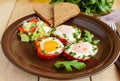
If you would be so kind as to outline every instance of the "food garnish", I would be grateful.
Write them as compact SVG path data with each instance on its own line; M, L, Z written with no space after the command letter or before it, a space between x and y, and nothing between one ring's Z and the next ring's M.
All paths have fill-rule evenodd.
M83 36L82 40L93 44L95 45L99 43L101 41L99 40L93 40L94 36L94 35L89 32L91 31L85 30L84 29Z
M76 69L78 70L82 69L86 67L86 64L83 62L78 62L77 60L74 60L70 61L58 61L53 65L58 69L66 68L64 69L68 72L72 72L74 67Z
M51 3L52 4L62 2L70 2L78 5L81 11L87 14L88 15L95 14L102 15L104 13L108 13L112 11L112 6L114 2L114 0L51 0L50 4Z

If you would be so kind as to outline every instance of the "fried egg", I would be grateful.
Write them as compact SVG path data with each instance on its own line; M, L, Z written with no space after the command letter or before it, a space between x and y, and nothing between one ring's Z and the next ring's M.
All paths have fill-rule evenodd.
M65 25L61 25L53 29L52 34L58 38L65 38L63 39L67 40L67 44L72 43L73 43L79 39L81 35L81 33L80 29L74 26Z
M72 57L74 58L72 59L76 59L80 60L78 59L82 60L80 59L84 60L92 57L97 53L98 49L99 48L95 45L90 44L92 43L80 41L79 43L76 43L69 45L68 44L65 48L65 53L66 54L65 56L69 58L70 57L69 56ZM68 57L67 55L69 55ZM70 59L71 59L72 58L70 58Z
M45 38L40 41L40 47L42 51L46 54L59 54L63 52L64 48L64 46L61 42L61 41L54 37L47 37L49 38Z

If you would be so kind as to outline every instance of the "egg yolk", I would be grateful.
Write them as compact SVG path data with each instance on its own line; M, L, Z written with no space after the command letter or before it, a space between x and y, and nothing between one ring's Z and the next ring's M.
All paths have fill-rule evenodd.
M47 52L55 51L58 47L59 45L56 41L52 40L48 40L50 41L45 41L44 44L44 48L43 49Z

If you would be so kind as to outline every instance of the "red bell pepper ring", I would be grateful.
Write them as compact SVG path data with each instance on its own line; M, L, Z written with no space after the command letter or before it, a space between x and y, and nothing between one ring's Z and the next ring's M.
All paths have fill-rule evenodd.
M41 48L40 47L40 43L41 42L37 41L35 43L36 47L35 45L36 48L38 57L42 59L52 59L56 58L62 54L43 54Z
M23 33L26 33L25 29L22 27L18 27L18 30Z
M85 61L89 61L91 58L92 57L84 58L76 58L72 56L66 52L64 50L63 54L64 52L64 56L71 60L77 60L81 62Z
M57 38L64 44L68 43L67 42L67 40L63 38L59 37Z
M39 41L35 41L35 45L36 51L39 47L40 43Z
M59 54L43 54L39 51L37 51L38 58L39 57L43 59L53 59L58 57L59 56L61 55ZM38 48L38 50L39 50L39 49Z

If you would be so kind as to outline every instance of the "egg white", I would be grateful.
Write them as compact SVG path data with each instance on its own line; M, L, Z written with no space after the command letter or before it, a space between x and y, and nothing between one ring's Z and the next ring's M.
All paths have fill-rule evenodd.
M53 29L52 34L57 37L63 38L67 40L67 44L69 44L73 43L78 39L80 38L81 34L81 32L79 28L76 28L72 26L67 25L61 25ZM63 27L67 29L66 30L70 33L66 34L60 31L60 28ZM72 27L72 32L69 32L69 29L66 28L66 26L68 27ZM76 38L75 38L73 34L76 34ZM65 37L65 35L66 35L66 36Z
M73 48L76 43L68 45L65 47L65 51L68 55L69 54L74 57L77 58L87 58L91 56L93 56L97 53L98 49L99 48L95 45L93 45L90 43L89 42L90 46L87 52L82 53L75 50L73 50ZM87 41L87 43L88 43L88 42ZM67 49L66 50L66 48L67 48ZM74 54L71 54L72 53Z
M47 37L49 38L45 38L40 41L40 46L41 50L44 50L44 42L51 40L52 40L56 41L59 45L57 49L53 51L49 52L46 53L49 54L57 54L55 53L59 54L63 52L64 46L61 42L61 41L57 39L54 37Z

